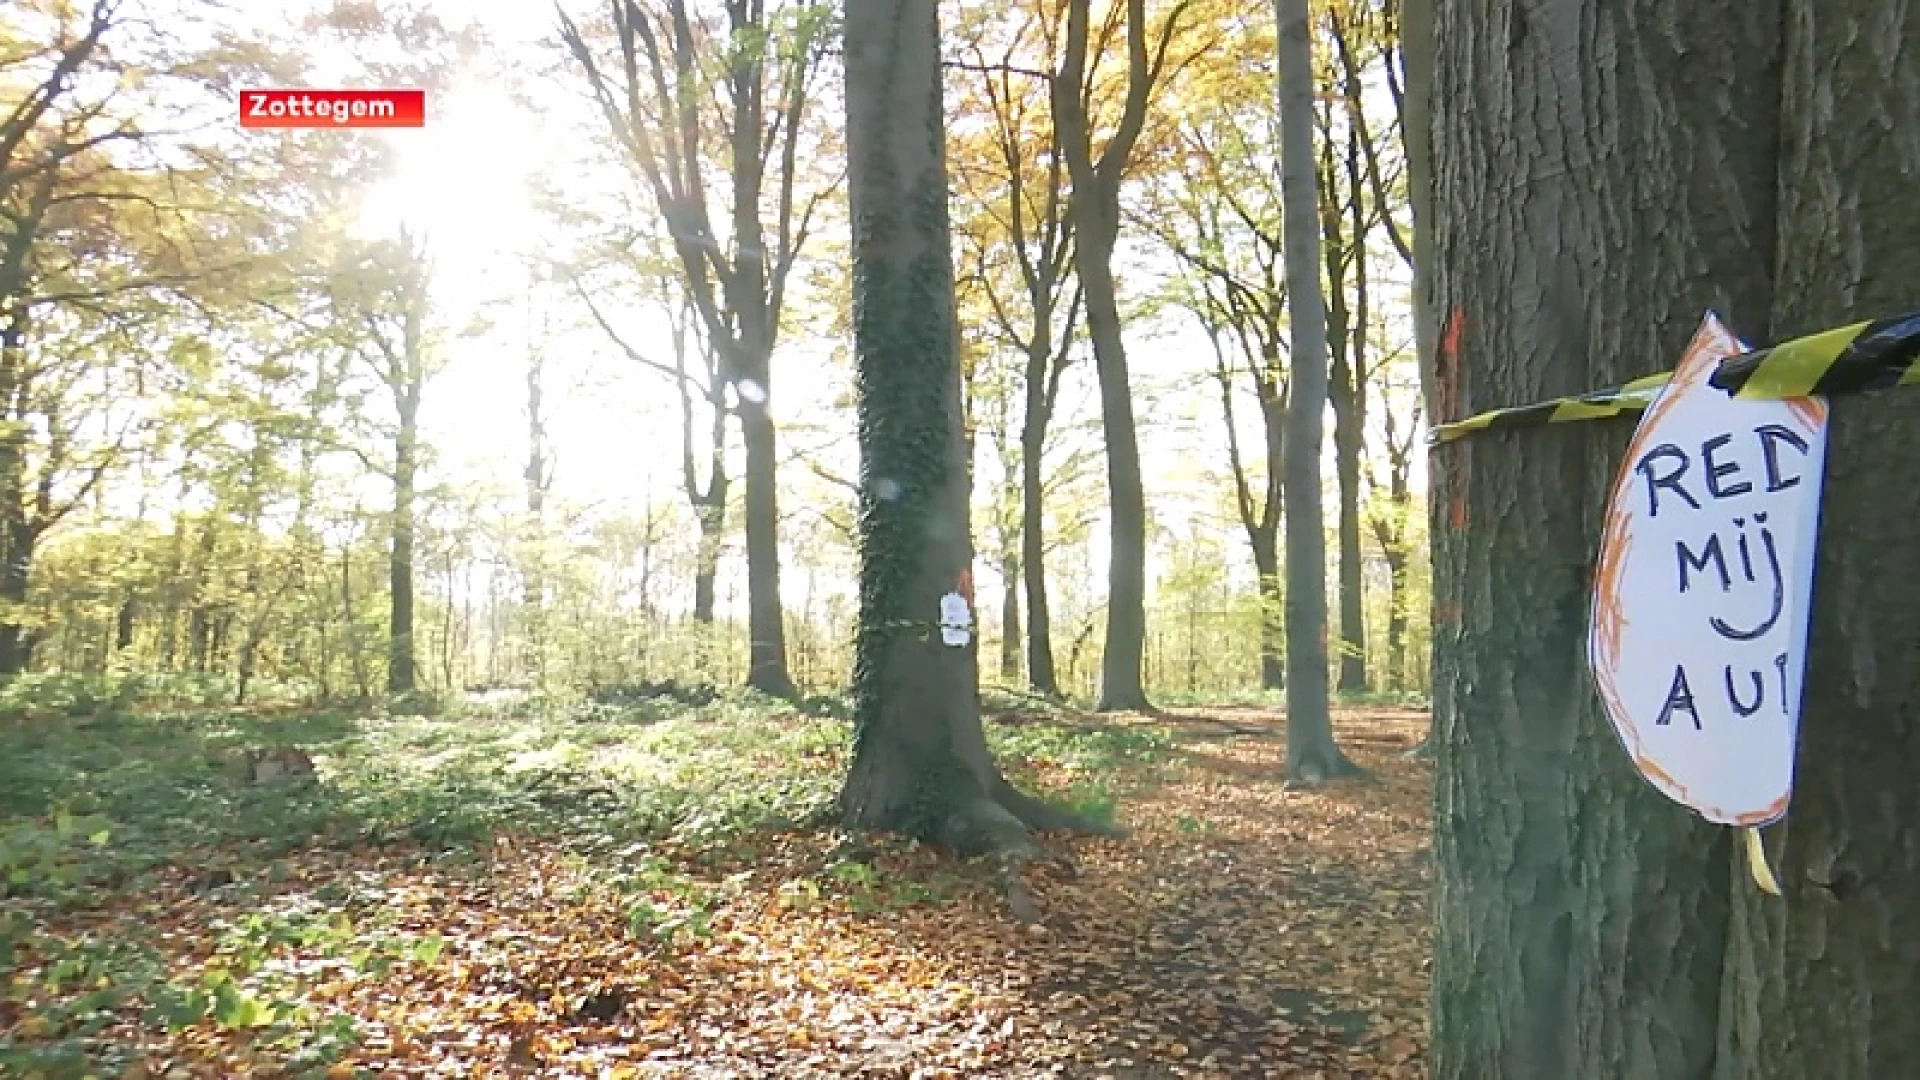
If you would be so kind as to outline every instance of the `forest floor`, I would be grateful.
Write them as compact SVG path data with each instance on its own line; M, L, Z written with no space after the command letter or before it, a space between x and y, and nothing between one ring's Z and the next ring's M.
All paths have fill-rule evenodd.
M1281 718L1258 708L1179 709L1164 719L1005 716L989 727L996 749L1022 784L1130 827L1127 838L1048 839L1077 863L1077 875L1043 864L1027 871L1040 922L1017 923L987 870L897 842L839 836L815 825L843 764L845 723L722 703L660 716L613 709L565 716L360 719L320 714L169 713L0 723L0 973L0 1076L1150 1077L1424 1077L1428 944L1428 767L1404 756L1425 731L1422 712L1343 708L1335 731L1373 778L1306 792L1284 788ZM318 783L241 783L222 767L237 747L305 746L319 765Z

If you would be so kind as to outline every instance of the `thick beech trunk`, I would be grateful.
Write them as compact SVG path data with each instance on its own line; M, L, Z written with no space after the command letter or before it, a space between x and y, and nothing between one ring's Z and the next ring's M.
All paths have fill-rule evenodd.
M849 825L902 831L961 853L1032 854L1030 830L1084 824L1011 788L987 748L979 707L977 625L963 645L945 643L939 628L945 596L959 595L972 605L971 560L960 370L956 342L936 8L913 0L848 0L845 35L858 420L862 456L860 614L854 680L855 756L841 794L841 809Z
M1920 789L1911 772L1920 755L1920 653L1920 574L1903 554L1920 544L1920 517L1900 491L1920 450L1920 423L1911 387L1885 397L1834 400L1796 789L1786 825L1769 831L1786 902L1736 886L1730 954L1722 1002L1719 1076L1733 1080L1847 1080L1920 1075L1920 923ZM1912 177L1920 174L1920 80L1920 9L1876 0L1792 0L1786 8L1775 249L1762 265L1776 268L1770 325L1741 329L1778 340L1848 322L1913 309L1920 284L1920 206L1914 202Z
M1920 790L1909 775L1920 741L1910 710L1920 694L1914 573L1899 554L1920 541L1920 520L1885 487L1920 450L1920 431L1902 391L1884 398L1835 400L1796 793L1785 825L1771 831L1784 898L1758 895L1731 849L1730 835L1663 799L1635 775L1593 696L1584 656L1591 564L1605 498L1632 425L1605 422L1477 435L1434 453L1437 906L1433 1074L1437 1077L1871 1078L1920 1074L1920 979ZM1674 359L1709 306L1751 340L1776 339L1910 307L1920 224L1906 178L1920 170L1920 145L1887 119L1920 112L1913 67L1920 13L1877 0L1800 0L1730 9L1671 0L1476 0L1436 9L1434 295L1441 318L1433 386L1437 421L1613 383Z

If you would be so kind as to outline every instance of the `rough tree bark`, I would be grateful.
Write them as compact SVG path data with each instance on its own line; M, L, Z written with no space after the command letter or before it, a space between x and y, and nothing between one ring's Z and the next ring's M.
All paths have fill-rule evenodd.
M1288 782L1313 784L1359 771L1334 742L1330 717L1324 534L1320 468L1324 410L1327 402L1328 372L1327 320L1321 281L1320 236L1313 142L1313 84L1311 27L1306 0L1274 0L1277 27L1276 86L1281 132L1281 171L1284 244L1293 350L1285 442L1286 589Z
M1585 656L1591 568L1607 494L1633 425L1589 423L1475 436L1434 451L1436 892L1432 1074L1439 1079L1901 1075L1920 1067L1910 1054L1901 1067L1853 1068L1833 1041L1795 1045L1820 1061L1800 1069L1756 1056L1755 1044L1839 1034L1840 988L1906 986L1904 1001L1878 1000L1855 1021L1910 1049L1915 905L1898 915L1883 906L1894 877L1849 902L1859 913L1812 965L1819 931L1797 939L1773 967L1834 993L1792 997L1805 1028L1721 990L1729 943L1729 889L1752 890L1735 865L1728 834L1662 798L1636 775L1595 698ZM1610 384L1675 360L1709 306L1752 339L1770 334L1774 268L1800 252L1776 246L1777 183L1798 183L1779 158L1806 159L1776 124L1782 93L1783 28L1780 5L1707 5L1677 0L1473 0L1433 7L1433 301L1440 320L1431 391L1436 422ZM1875 730L1882 762L1915 748L1902 712L1915 694L1910 616L1843 599L1849 577L1914 528L1858 500L1867 483L1841 481L1828 504L1827 536L1848 539L1820 568L1808 714L1809 768L1793 820L1865 826L1881 841L1913 819L1915 788L1820 776L1818 759ZM1886 149L1884 89L1903 77L1871 55L1902 38L1883 23L1840 58L1838 33L1807 78L1877 87L1819 120L1859 115L1854 130ZM1865 477L1914 451L1887 406L1837 404L1831 475ZM1787 900L1769 900L1771 915L1813 930L1835 913L1804 871L1820 867L1823 842L1798 839L1788 849ZM1819 302L1818 319L1854 318L1864 266L1795 267L1794 304ZM1840 198L1818 228L1908 259L1870 208ZM1863 192L1885 160L1836 139L1850 164L1829 174L1828 196ZM1912 833L1902 856L1864 836L1856 850L1877 871L1913 865ZM1885 657L1877 685L1852 684L1852 663ZM1876 208L1910 224L1913 211L1891 199ZM1906 598L1884 580L1897 566L1880 562L1879 595ZM1869 812L1866 818L1822 813L1839 805ZM1907 958L1896 977L1887 962L1897 946Z
M1819 1076L1839 1080L1920 1075L1920 977L1920 790L1911 773L1920 756L1920 655L1919 575L1903 553L1920 544L1920 525L1911 502L1886 486L1906 482L1920 445L1911 388L1881 399L1834 399L1796 791L1785 825L1769 832L1786 902L1737 886L1721 1024L1721 1077L1733 1080ZM1883 0L1792 0L1786 3L1779 145L1775 248L1757 248L1755 261L1775 271L1770 324L1743 331L1779 340L1851 321L1912 310L1920 277L1920 217L1911 179L1920 173L1920 145L1913 137L1920 109L1920 9Z
M998 853L1020 860L1035 853L1031 831L1088 825L1013 789L996 766L986 745L979 707L976 635L961 646L944 645L938 626L945 594L970 595L971 544L963 451L961 376L956 347L936 6L913 0L848 0L844 34L859 439L862 453L860 611L854 679L855 753L839 802L851 826L898 830L963 854ZM1014 892L1016 911L1031 917L1030 903Z

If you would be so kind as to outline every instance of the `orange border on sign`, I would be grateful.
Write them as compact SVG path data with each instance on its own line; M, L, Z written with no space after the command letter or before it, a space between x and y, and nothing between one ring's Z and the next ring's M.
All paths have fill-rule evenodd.
M1747 351L1716 318L1701 327L1676 366L1673 377L1646 413L1627 449L1610 492L1609 509L1599 548L1594 585L1594 632L1596 639L1592 667L1595 686L1638 769L1648 778L1690 806L1699 806L1684 784L1659 767L1642 749L1642 740L1622 702L1618 684L1619 644L1629 622L1621 605L1619 584L1626 556L1632 545L1631 515L1625 509L1634 466L1662 418L1679 399L1679 394L1703 384L1723 359ZM1740 827L1755 827L1776 820L1787 808L1790 793L1759 811L1735 816L1713 808L1711 815ZM1789 400L1794 417L1817 433L1828 417L1828 406L1824 399L1809 397Z

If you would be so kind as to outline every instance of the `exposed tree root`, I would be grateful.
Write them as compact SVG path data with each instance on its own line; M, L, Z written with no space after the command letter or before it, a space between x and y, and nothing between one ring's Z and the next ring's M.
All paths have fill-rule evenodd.
M1411 760L1432 760L1434 756L1434 750L1431 737L1424 739L1417 745L1405 753L1404 757Z
M1021 690L997 684L983 684L979 687L982 693L993 693L1012 698L1033 702L1049 709L1079 718L1095 718L1097 714L1087 712L1070 705L1062 695L1050 695L1038 692Z
M1028 829L1038 832L1060 832L1111 837L1123 837L1129 834L1124 827L1111 823L1104 823L1047 802L1021 791L1003 779L998 784L995 794L997 802L1016 816Z
M1110 699L1103 696L1095 705L1095 713L1106 714L1124 712L1132 712L1151 717L1160 715L1160 711L1142 692L1139 696L1130 695Z
M783 670L771 670L751 673L745 683L745 687L780 701L797 704L801 701L801 695L797 686Z
M1056 866L1069 876L1077 876L1079 868L1070 857L1042 846L1034 839L1037 832L1063 832L1114 837L1127 835L1127 830L1116 825L1100 822L1057 806L1018 790L1002 778L997 781L992 798L981 795L968 800L946 816L936 842L959 855L990 857L1014 917L1023 922L1037 922L1041 913L1020 877L1023 870L1031 864L1042 863Z

